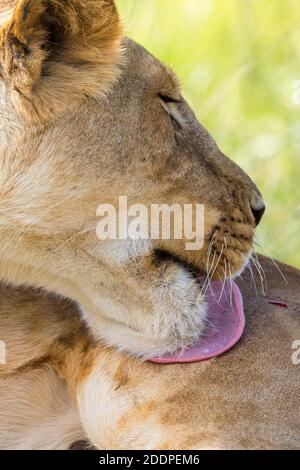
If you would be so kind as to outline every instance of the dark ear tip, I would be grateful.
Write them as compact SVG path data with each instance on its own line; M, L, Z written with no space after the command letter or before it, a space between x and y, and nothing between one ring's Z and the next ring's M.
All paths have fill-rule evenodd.
M30 12L31 6L31 0L29 0L24 3L22 12L21 17L22 21L26 21Z
M13 52L13 54L14 58L19 59L24 56L29 55L31 51L30 50L27 43L23 43L13 32L11 29L7 34L7 38L10 46Z

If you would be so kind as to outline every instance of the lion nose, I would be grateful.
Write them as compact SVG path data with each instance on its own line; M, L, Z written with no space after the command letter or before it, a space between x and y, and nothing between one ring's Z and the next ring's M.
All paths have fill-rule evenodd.
M261 197L259 199L255 199L257 200L251 202L251 208L255 221L256 228L259 225L262 219L266 209L265 203Z

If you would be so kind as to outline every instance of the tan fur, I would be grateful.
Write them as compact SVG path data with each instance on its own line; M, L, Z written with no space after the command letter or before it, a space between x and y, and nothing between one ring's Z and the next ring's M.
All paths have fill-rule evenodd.
M16 110L25 118L37 124L58 118L61 113L76 105L86 96L98 97L103 95L118 75L117 62L120 58L120 45L122 34L122 26L113 2L93 0L24 0L18 2L13 15L3 26L0 37L1 52L2 76L11 92L11 100Z
M8 364L0 367L0 448L52 449L59 448L68 449L75 440L88 440L98 449L298 449L300 445L300 430L299 395L300 390L299 367L292 363L292 342L299 338L300 326L299 314L300 310L299 295L300 272L286 266L279 266L288 282L288 288L270 260L260 258L269 284L267 296L257 295L249 272L240 284L243 292L247 322L246 332L239 345L221 358L191 365L160 366L125 357L94 342L88 331L81 321L75 307L69 302L39 291L16 289L2 286L0 296L0 331L8 345ZM288 308L284 309L266 304L266 298L287 302Z
M264 298L255 299L247 278L243 286L247 310L247 331L243 340L235 350L219 359L189 366L162 367L144 363L102 346L99 339L122 350L144 357L175 350L192 343L204 326L205 314L200 287L188 269L193 267L221 279L230 277L242 270L251 252L255 228L254 210L262 209L262 196L247 175L224 155L199 123L182 97L174 74L138 45L122 36L122 25L112 0L20 0L0 3L0 277L2 281L0 311L0 333L7 346L7 364L0 367L0 448L68 448L76 440L87 439L98 448L120 449L295 448L299 447L299 371L291 362L291 345L299 330L299 273L283 266L290 288L279 287L279 278L266 260L271 295L287 301L290 308L283 311L266 304ZM206 209L204 248L191 253L184 249L186 240L135 242L129 240L100 242L96 237L96 209L100 203L117 203L120 195L126 195L131 203L203 203ZM7 287L7 283L42 288L73 299L80 304L79 310L70 302L49 294L24 287Z
M219 278L230 277L241 270L251 252L255 225L252 210L262 207L262 198L256 187L240 168L223 155L207 132L203 129L182 97L174 74L136 43L122 37L121 22L112 0L20 0L16 2L0 2L2 26L0 30L0 225L1 236L0 257L0 279L17 285L24 284L48 289L78 301L96 337L104 339L107 344L144 357L176 350L194 342L205 321L205 309L202 304L201 289L186 267L186 263ZM205 205L205 237L203 250L185 251L185 240L127 241L101 241L96 238L97 206L106 203L116 204L121 195L127 196L130 203L142 203L148 207L154 203L185 204L200 203ZM163 102L161 95L167 96L173 103ZM16 7L7 12L7 5Z

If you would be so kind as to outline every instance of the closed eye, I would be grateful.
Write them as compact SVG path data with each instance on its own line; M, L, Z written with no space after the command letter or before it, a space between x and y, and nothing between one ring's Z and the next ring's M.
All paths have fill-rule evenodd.
M169 96L165 95L161 93L158 94L158 95L161 100L165 103L167 104L172 103L180 103L180 100L173 98Z
M180 129L184 123L184 120L179 108L180 100L164 95L160 93L158 96L162 102L163 108L165 109L173 123L176 130Z

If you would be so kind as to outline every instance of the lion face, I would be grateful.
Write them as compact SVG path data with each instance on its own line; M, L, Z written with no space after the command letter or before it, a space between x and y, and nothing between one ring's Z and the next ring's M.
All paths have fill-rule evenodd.
M14 282L24 282L54 290L79 302L94 331L111 344L144 356L175 350L194 341L205 320L201 288L194 275L201 271L216 279L230 278L243 269L251 253L255 229L265 209L261 195L249 177L220 151L210 135L199 123L181 94L175 75L134 41L123 38L120 20L113 1L87 1L20 0L14 9L2 14L2 27L0 32L0 113L2 120L0 131L0 155L1 159L0 194L1 226L3 238L1 277ZM133 204L203 204L205 209L203 247L198 250L186 250L186 239L110 240L99 240L96 235L97 209L100 204L112 204L115 208L123 195Z

